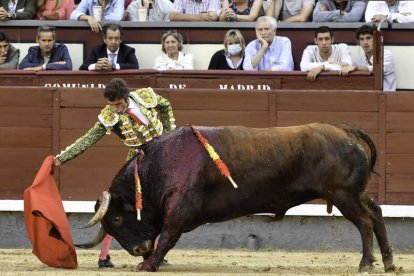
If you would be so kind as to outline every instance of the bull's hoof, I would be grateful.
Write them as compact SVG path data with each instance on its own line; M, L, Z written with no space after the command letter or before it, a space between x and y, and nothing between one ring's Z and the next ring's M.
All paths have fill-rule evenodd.
M389 264L391 265L386 265L385 268L385 272L389 273L392 272L393 272L398 275L398 274L402 274L404 272L403 267L397 267L393 264Z
M396 272L397 269L394 264L386 264L384 268L385 272Z
M373 265L371 264L365 265L361 265L360 263L359 270L357 270L361 273L371 273L373 269Z
M137 270L142 271L150 272L154 272L157 271L157 267L152 265L151 264L149 261L144 261L140 263L139 263L137 267Z

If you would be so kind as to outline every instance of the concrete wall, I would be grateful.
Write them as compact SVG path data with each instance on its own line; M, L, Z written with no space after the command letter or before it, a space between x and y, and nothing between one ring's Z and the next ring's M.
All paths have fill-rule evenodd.
M183 248L234 248L245 247L249 235L253 234L258 237L262 248L301 250L330 250L361 251L361 240L358 232L354 225L342 217L321 217L287 216L283 221L271 222L264 216L251 216L226 222L206 224L182 236L176 247ZM30 248L31 244L27 237L22 212L0 212L0 248ZM414 224L414 218L385 218L389 239L396 252L414 251L414 238L412 231ZM97 234L98 226L88 229L78 229L91 218L92 214L70 213L68 217L75 243L82 243L90 240ZM119 244L115 243L111 248L120 248ZM376 250L378 248L375 242Z

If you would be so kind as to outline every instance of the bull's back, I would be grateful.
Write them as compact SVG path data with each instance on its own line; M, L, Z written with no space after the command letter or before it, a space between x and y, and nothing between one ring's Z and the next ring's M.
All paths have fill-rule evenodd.
M356 191L365 189L360 183L342 183L347 176L352 174L352 168L360 168L362 174L367 173L366 156L355 143L353 138L340 128L327 124L315 123L301 126L269 128L223 127L196 127L220 156L227 165L233 179L239 186L235 190L228 180L221 174L206 150L189 127L184 127L160 137L158 145L152 146L155 159L159 159L158 164L150 163L147 170L159 170L158 177L150 182L162 182L164 195L170 193L179 188L180 192L188 203L198 214L194 225L199 225L206 222L221 221L249 214L264 212L276 213L297 205L322 196L327 189L336 189L346 185L360 185L351 188Z

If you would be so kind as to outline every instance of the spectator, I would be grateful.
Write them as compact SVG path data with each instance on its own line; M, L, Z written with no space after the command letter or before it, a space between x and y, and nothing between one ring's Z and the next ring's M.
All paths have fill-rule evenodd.
M217 21L219 17L221 10L221 0L174 0L173 10L170 14L170 20L173 21Z
M19 66L19 69L30 70L34 71L49 70L72 70L72 62L67 47L63 44L55 44L56 34L55 27L50 25L43 25L38 27L36 39L38 46L31 46L28 50L28 54L24 57Z
M273 17L278 20L285 22L308 22L312 14L313 9L315 5L315 0L271 0L266 10L266 15Z
M363 0L326 0L319 0L316 4L315 8L313 12L313 22L360 22L363 18L366 6L366 2Z
M193 56L182 52L183 39L181 35L175 31L169 31L162 35L161 41L163 54L157 57L155 61L154 69L161 70L180 70L187 69L191 70L194 68L193 63Z
M69 20L72 12L76 7L73 0L37 0L36 4L37 6L36 18L42 20Z
M384 0L386 1L369 1L365 13L365 22L371 22L378 23L382 20L387 20L388 22L399 23L403 23L414 22L414 1Z
M169 21L169 14L173 9L173 5L171 1L167 0L135 0L128 6L127 10L128 16L128 20L133 21L139 21L137 12L140 7L149 8L148 21L154 22L165 21Z
M94 18L93 6L103 6L102 20L109 21L121 21L123 17L124 13L124 0L82 0L77 7L72 13L70 17L71 20L87 21L91 27L92 31L97 33L101 31L102 27L100 23Z
M11 45L8 37L6 33L0 32L0 70L11 69L17 69L18 63L19 62L20 50L15 48L13 45Z
M80 67L79 70L107 71L129 69L139 69L138 61L135 55L135 49L126 45L122 42L123 34L122 28L119 24L110 23L103 26L102 34L104 43L101 44L94 48L91 53Z
M278 71L292 71L294 67L293 59L292 57L291 42L287 37L277 36L276 37L277 23L275 18L267 16L258 17L255 28L257 39L249 43L246 48L245 58L243 64L244 70L254 70L263 71L267 70Z
M36 7L35 0L0 0L0 21L11 20L28 20L33 19L36 11Z
M332 44L334 41L334 37L330 28L326 26L322 26L316 29L315 34L314 42L316 45L307 46L304 51L300 65L302 71L306 71L308 72L307 76L308 80L314 81L319 74L323 71L342 71L342 69L352 65L352 61L350 49L348 45L342 43L340 44Z
M223 21L233 21L250 22L254 22L259 16L263 15L263 7L262 9L263 1L261 0L222 0L222 10L218 20Z
M231 29L226 32L224 39L224 49L217 51L212 57L208 69L211 70L243 70L243 64L245 52L245 47L246 47L244 38L238 29Z
M363 25L356 30L356 37L360 46L364 52L364 56L357 60L349 71L357 70L368 71L372 74L373 70L373 63L374 41L374 33L375 27L368 25ZM394 61L393 54L388 49L383 49L383 91L396 91L396 78Z

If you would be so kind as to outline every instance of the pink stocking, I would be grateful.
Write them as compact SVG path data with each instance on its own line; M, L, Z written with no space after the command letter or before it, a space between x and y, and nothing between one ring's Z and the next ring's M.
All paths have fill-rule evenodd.
M113 239L113 237L108 234L107 234L104 239L102 243L102 246L99 258L101 260L105 260L109 253L109 249L112 241Z

